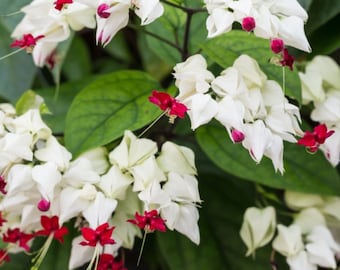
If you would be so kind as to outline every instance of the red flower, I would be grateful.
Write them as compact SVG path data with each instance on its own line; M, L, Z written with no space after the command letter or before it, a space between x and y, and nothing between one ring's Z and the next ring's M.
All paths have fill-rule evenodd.
M19 246L23 248L27 251L29 251L30 248L27 243L35 236L32 234L28 234L21 232L19 228L10 229L10 227L5 234L3 236L3 242L8 243L17 243L18 241Z
M52 234L54 235L54 239L58 240L61 243L65 242L64 241L63 236L67 234L68 233L68 229L65 227L64 226L62 227L59 226L59 220L58 216L53 216L50 218L47 216L41 216L41 221L40 219L41 224L44 229L37 232L36 231L36 235L39 235L48 236Z
M99 258L99 262L97 268L97 270L126 270L128 269L123 266L123 261L116 261L113 255L104 253L105 254L101 254Z
M0 192L4 195L8 194L7 193L7 190L6 192L5 188L7 184L3 176L0 176Z
M157 210L153 210L149 211L144 211L144 215L139 215L136 211L135 215L135 219L131 219L127 221L129 222L136 225L140 228L145 230L148 232L152 232L156 230L163 232L167 231L166 230L165 221L159 215Z
M55 8L56 9L60 11L64 6L65 4L69 4L73 3L73 0L58 0L54 2Z
M29 49L35 46L37 41L45 36L41 35L34 37L30 34L24 34L21 40L16 40L9 46L14 47L26 48Z
M282 52L282 60L280 62L281 65L283 66L287 66L291 69L289 70L293 70L294 57L290 55L287 49L285 47Z
M115 244L115 240L111 239L112 235L112 233L115 227L113 227L109 228L109 224L107 223L103 223L105 224L100 225L94 230L91 228L85 227L80 229L84 238L87 241L82 241L80 244L84 246L88 245L93 247L97 245L97 243L98 243L103 246L107 244Z
M251 32L256 26L255 19L252 17L245 17L244 19L243 17L242 24L242 29L248 32Z
M320 124L313 129L313 132L307 131L305 132L304 136L300 139L298 140L297 144L305 146L307 150L313 153L317 151L320 145L324 143L327 138L331 136L334 132L334 130L327 130L327 126L324 124Z
M154 90L153 89L152 94L149 98L149 101L153 103L158 106L161 110L166 111L168 111L168 115L171 116L177 116L181 118L184 118L186 112L187 112L188 108L182 103L181 103L167 93Z
M1 265L5 262L9 262L10 260L10 258L6 250L0 249L0 265Z

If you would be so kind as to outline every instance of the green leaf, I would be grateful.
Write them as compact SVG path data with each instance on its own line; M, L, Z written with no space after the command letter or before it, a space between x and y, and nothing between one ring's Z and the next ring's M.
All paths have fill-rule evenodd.
M23 17L23 13L19 12L21 8L28 4L32 2L31 0L22 0L18 1L6 0L1 0L0 3L0 12L1 10L0 17L0 24L1 22L10 33Z
M32 90L28 90L22 95L16 103L16 112L19 116L20 115L24 113L30 109L35 108L39 108L41 114L46 114L51 113L45 103L43 103L39 104L39 102L37 94Z
M340 195L340 179L335 169L332 167L321 153L313 155L307 154L303 147L293 144L286 144L284 150L285 171L283 177L280 173L275 173L271 162L268 158L264 157L260 164L256 165L246 150L241 145L233 144L229 138L225 128L219 125L208 125L200 128L196 133L196 137L200 146L207 155L218 167L231 174L241 178L276 188L287 189L309 193L336 195Z
M146 37L149 48L164 61L168 64L172 66L179 62L183 61L187 57L198 52L200 49L200 44L206 40L207 32L205 24L207 15L206 13L196 13L191 16L190 27L187 43L187 48L185 48L185 30L188 17L186 13L182 10L165 5L165 11L162 17L146 27L146 30L152 33L156 33L160 37L169 41L179 48L176 48L152 36L148 35ZM192 4L186 4L191 7L201 5L199 1Z
M264 39L259 38L244 31L234 30L231 32L209 40L201 45L204 54L206 54L209 59L215 62L224 69L232 65L236 58L243 54L246 54L257 60L261 68L268 77L270 79L276 81L282 85L283 79L283 68L270 63L270 59L274 56L269 47L269 41ZM292 98L296 99L301 105L301 88L297 70L291 71L285 67L285 94Z
M80 81L75 81L67 83L61 85L59 90L59 94L57 98L55 98L55 88L48 88L40 89L36 90L36 93L43 97L51 113L52 114L43 115L43 119L52 130L55 134L60 134L64 133L65 125L65 121L67 113L72 102L76 95L86 86L96 78L95 76L90 76Z
M340 48L340 35L335 33L334 30L334 26L336 25L340 25L340 16L336 16L325 24L323 25L319 28L312 32L313 33L309 36L309 40L312 48L312 54L308 56L311 60L315 55L321 55L319 54L328 55L336 51Z
M0 96L14 103L24 92L30 88L34 77L36 72L36 69L33 63L31 55L28 55L24 50L15 54L0 61ZM14 51L15 50L9 47L12 42L10 38L10 34L0 22L0 58Z
M336 16L340 13L340 1L336 0L313 0L313 2L310 7L309 12L309 18L306 25L306 32L308 35L310 34L317 29ZM334 35L336 35L335 29L336 29L334 24L331 28L333 31Z
M72 41L68 50L62 66L62 74L66 76L70 80L79 80L87 76L91 73L91 64L90 53L87 47L85 42L79 36L75 35Z
M123 135L124 130L135 130L142 127L156 118L159 113L157 107L148 102L148 97L153 89L159 89L159 83L145 73L137 71L119 71L99 77L79 93L72 103L66 118L65 139L66 146L72 153L76 155L88 149L109 143Z

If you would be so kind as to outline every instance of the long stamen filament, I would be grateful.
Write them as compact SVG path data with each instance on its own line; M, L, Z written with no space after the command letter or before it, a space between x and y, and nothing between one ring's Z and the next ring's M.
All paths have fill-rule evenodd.
M25 49L26 48L20 48L8 54L1 57L0 56L0 61L9 57Z
M141 247L138 258L137 262L137 266L139 266L139 265L141 258L144 248L147 234L148 234L147 229L144 233Z
M153 126L167 113L168 113L169 110L166 110L156 118L142 133L138 135L138 138L142 137L146 132L152 128L152 126Z

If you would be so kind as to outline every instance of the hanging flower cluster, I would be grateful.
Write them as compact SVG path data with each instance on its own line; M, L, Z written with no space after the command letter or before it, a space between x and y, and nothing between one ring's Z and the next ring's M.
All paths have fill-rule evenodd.
M263 38L272 40L279 39L282 48L285 44L307 52L312 51L304 32L304 24L307 20L308 16L306 12L296 0L283 1L279 0L269 1L259 0L255 1L249 0L233 0L229 1L211 0L204 0L209 14L206 23L208 33L208 37L214 37L230 31L234 22L240 23L243 29L248 32L253 31L256 36ZM274 48L271 42L272 51L277 51L277 42L274 40Z
M314 108L311 113L311 119L316 122L322 123L326 128L327 130L331 130L333 134L318 147L325 155L325 156L333 166L338 165L340 160L340 68L334 60L327 56L316 56L312 61L308 62L304 72L299 72L302 88L302 94L303 104L307 104L312 103Z
M242 239L248 248L247 255L253 254L257 248L261 247L267 244L272 240L272 246L274 251L284 256L291 270L315 270L319 267L334 269L337 267L337 257L340 252L340 245L334 238L331 231L331 227L340 225L340 217L339 213L340 201L340 197L323 196L287 191L285 193L285 201L290 210L293 214L293 222L288 226L278 223L274 207L269 206L262 209L254 207L248 208L244 215L244 219L240 234ZM275 265L275 260L271 262ZM273 238L276 232L275 238Z
M71 30L78 31L84 28L96 28L96 41L104 46L108 44L116 34L116 33L127 25L129 21L129 13L132 8L141 21L141 25L146 25L152 22L163 14L164 9L158 0L139 0L135 1L131 0L112 0L108 1L98 0L59 0L55 1L47 0L34 0L29 4L21 9L25 16L12 33L12 37L16 39L12 44L12 47L26 48L30 52L32 52L34 62L37 66L41 67L48 63L48 59L52 59L58 44L63 41L67 40L70 36ZM52 67L54 63L49 63Z
M296 142L294 135L302 135L303 133L299 127L300 115L298 107L288 102L280 85L276 82L268 79L255 60L246 55L242 55L236 59L233 65L222 71L220 75L216 77L208 70L206 60L200 55L194 55L182 63L177 64L174 68L175 83L179 90L178 100L187 106L192 129L196 128L211 121L213 118L219 121L227 130L233 142L241 142L256 162L260 162L263 156L269 157L272 161L275 169L283 173L283 141Z
M68 234L68 229L63 224L74 220L82 234L73 240L69 268L73 269L90 261L91 265L97 260L99 269L107 269L103 266L111 264L123 269L122 261L116 259L120 247L132 249L135 237L141 237L141 231L147 224L149 233L157 229L163 232L167 229L179 231L198 245L200 238L198 224L199 215L197 207L200 202L194 159L194 154L190 149L171 142L164 142L160 152L155 141L136 137L131 131L126 131L120 144L109 152L103 147L96 148L85 153L73 160L70 152L60 144L49 128L42 120L38 109L31 109L18 117L14 108L8 104L0 104L0 133L1 160L0 167L1 178L0 223L3 242L8 243L6 250L2 250L2 261L9 261L8 253L23 251L30 251L32 241L37 237L47 237L46 242L33 261L38 269L51 242L55 239L62 243L64 236ZM132 222L134 216L136 220Z

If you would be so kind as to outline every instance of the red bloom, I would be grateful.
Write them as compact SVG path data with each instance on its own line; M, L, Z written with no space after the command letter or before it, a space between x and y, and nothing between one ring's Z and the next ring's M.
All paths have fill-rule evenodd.
M9 46L14 47L27 48L29 49L35 46L37 41L45 36L41 35L34 37L30 34L24 34L21 40L16 40Z
M102 254L101 254L99 258L99 262L97 268L97 270L126 270L128 269L123 266L123 261L116 261L113 255L104 253Z
M168 115L171 116L177 116L181 118L184 118L186 112L187 112L188 108L182 103L181 103L167 93L154 90L153 89L152 94L149 98L149 101L153 103L158 106L161 110L166 111L168 111Z
M44 229L37 232L36 231L36 235L48 236L52 234L54 235L54 239L58 240L61 243L65 242L64 241L63 236L67 234L68 233L68 229L65 227L64 226L60 227L59 224L59 220L58 216L53 216L50 218L47 216L41 216L41 221L40 219L41 224Z
M21 232L19 228L10 229L10 227L5 234L3 236L3 242L8 243L18 243L19 246L23 248L27 251L29 251L30 248L27 243L35 236L32 234L28 234Z
M7 190L6 192L5 188L7 184L3 176L0 176L0 192L5 195L7 194Z
M80 244L84 246L88 245L93 247L97 245L97 243L98 243L103 246L107 244L115 244L115 241L110 237L112 237L112 233L115 227L114 226L110 228L108 223L103 223L105 224L100 225L94 230L91 228L85 227L80 229L84 238L87 241L82 241Z
M135 219L131 219L127 221L129 222L136 225L140 228L145 230L148 232L152 232L156 230L163 232L167 231L166 230L165 221L159 215L157 210L153 210L149 211L144 211L144 215L139 215L136 211L135 215Z
M324 124L320 124L313 129L313 132L307 131L305 132L304 136L300 139L298 140L297 144L305 146L307 150L313 153L317 151L320 145L324 143L327 138L331 136L334 132L334 130L327 130L327 126Z
M243 17L242 24L242 29L248 32L251 32L256 26L255 19L252 17L245 17L244 19Z
M294 57L290 55L287 49L285 47L282 52L282 60L280 62L281 65L283 66L287 66L291 69L289 70L293 70Z
M0 249L0 265L1 265L5 262L9 262L10 260L10 258L6 250Z
M65 4L69 4L73 3L73 0L58 0L54 2L55 8L56 9L60 11L64 6Z
M243 141L245 137L244 133L236 129L234 129L231 131L231 135L234 143L239 143Z

